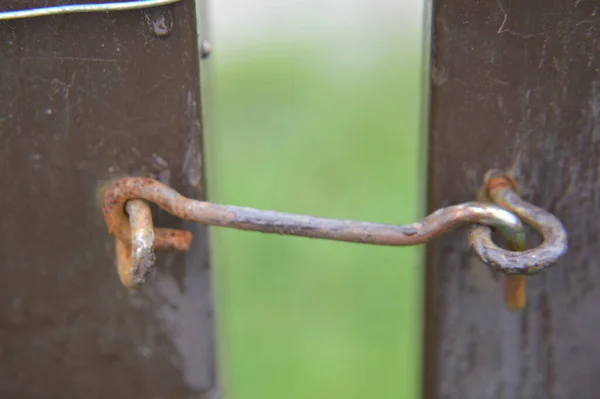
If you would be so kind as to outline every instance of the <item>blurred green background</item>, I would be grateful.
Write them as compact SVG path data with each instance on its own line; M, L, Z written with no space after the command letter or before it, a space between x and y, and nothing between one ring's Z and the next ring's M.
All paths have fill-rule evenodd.
M391 40L378 42L363 53L358 48L342 57L335 47L341 45L306 39L280 39L232 51L217 42L211 63L216 117L207 137L207 151L210 198L224 203L329 217L391 223L410 223L421 217L424 209L422 160L423 136L420 131L421 73L421 51L419 40ZM423 274L422 247L402 248L369 246L219 229L212 229L217 297L221 367L225 397L233 399L379 398L420 398Z

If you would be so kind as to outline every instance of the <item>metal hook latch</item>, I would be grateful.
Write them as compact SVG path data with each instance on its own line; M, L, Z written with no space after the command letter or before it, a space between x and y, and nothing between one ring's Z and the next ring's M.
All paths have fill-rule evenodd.
M549 213L521 199L516 193L512 181L507 176L489 175L486 179L487 194L495 204L487 202L469 202L439 209L418 222L408 225L395 225L323 218L205 202L187 198L157 180L140 177L124 178L113 182L104 188L102 210L109 232L116 238L116 260L121 282L128 287L135 287L145 282L155 261L154 250L188 251L192 237L190 231L154 228L150 209L146 201L153 203L177 217L207 225L229 227L244 230L379 245L404 246L424 244L451 230L469 224L474 225L469 235L471 247L481 260L495 269L507 275L507 287L518 285L520 294L515 298L514 290L506 290L508 308L518 310L524 306L524 281L520 275L535 274L555 263L567 250L566 232L560 221ZM534 228L543 236L543 243L536 248L525 250L525 232L522 220ZM491 239L492 227L497 229L506 237L510 250L499 248Z

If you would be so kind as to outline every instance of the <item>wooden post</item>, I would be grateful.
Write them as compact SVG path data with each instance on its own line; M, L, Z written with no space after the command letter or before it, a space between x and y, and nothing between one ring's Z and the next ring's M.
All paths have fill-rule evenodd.
M427 398L508 398L512 399L595 398L600 390L600 342L598 336L600 326L600 245L598 241L600 230L600 39L600 9L597 3L587 1L485 1L450 0L434 3L430 81L429 154L429 209L476 198L484 173L492 168L513 169L522 188L524 198L554 213L563 221L569 233L569 251L562 261L547 272L528 279L528 305L522 313L511 313L503 306L501 278L476 260L469 250L465 232L451 234L431 245L428 250L427 307L428 334L426 356L425 392Z
M0 22L0 254L0 397L15 398L207 398L217 394L213 347L213 315L207 235L204 227L188 225L155 209L155 225L191 229L196 239L189 254L158 254L156 274L147 285L135 292L121 287L114 263L114 240L108 233L99 208L97 188L108 179L128 175L156 177L189 197L204 198L206 194L203 168L198 45L195 6L193 0L154 9L66 15ZM55 5L41 0L3 0L1 11Z

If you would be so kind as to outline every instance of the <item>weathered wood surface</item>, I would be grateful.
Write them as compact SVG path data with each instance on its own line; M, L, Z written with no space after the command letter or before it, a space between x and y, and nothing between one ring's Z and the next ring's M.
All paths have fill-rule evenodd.
M97 199L97 188L104 180L125 175L155 176L189 197L203 198L205 194L202 164L202 141L198 49L194 1L186 1L159 9L56 16L0 23L0 271L0 398L205 398L215 393L212 304L206 228L186 225L196 235L191 254L158 254L158 273L142 290L131 292L121 286L114 265L114 243L103 222ZM1 3L1 10L51 5L41 0L9 0ZM156 225L180 227L185 224L159 211L155 215Z
M526 199L554 213L564 222L569 234L569 251L562 261L544 274L529 279L528 306L522 314L512 314L503 307L501 279L476 261L469 250L465 232L453 233L428 248L427 307L428 334L427 338L425 388L427 398L505 398L509 399L598 398L600 389L600 246L598 238L600 230L600 3L591 1L483 1L449 0L433 2L433 37L430 78L429 209L474 199L485 171L494 168L514 168Z

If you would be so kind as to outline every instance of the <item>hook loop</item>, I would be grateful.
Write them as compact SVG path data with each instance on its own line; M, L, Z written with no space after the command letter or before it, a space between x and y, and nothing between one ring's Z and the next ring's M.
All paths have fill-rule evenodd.
M506 208L515 214L528 225L534 228L543 238L542 244L534 248L520 252L506 250L497 246L493 241L491 228L483 225L476 225L472 227L469 236L469 241L472 249L482 261L500 272L510 275L534 275L551 266L566 253L568 247L566 230L562 223L552 214L522 199L515 191L515 184L509 176L493 171L486 176L486 189L488 197L494 202L503 204Z

